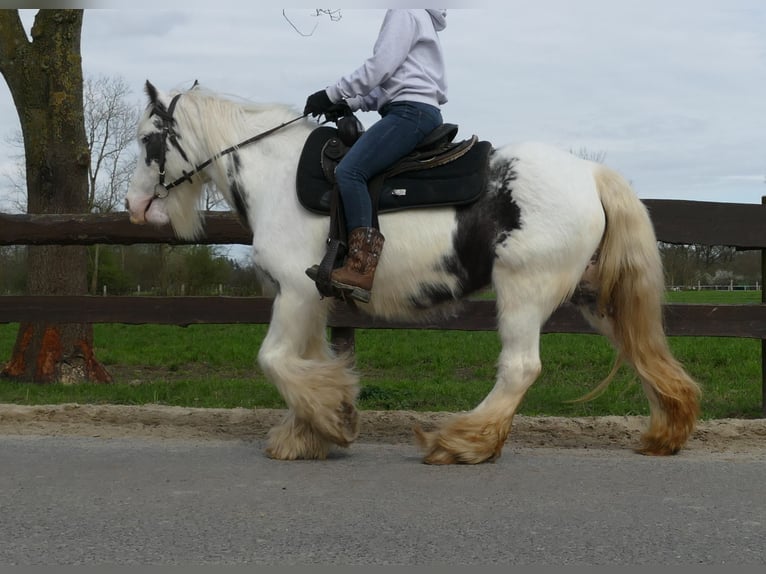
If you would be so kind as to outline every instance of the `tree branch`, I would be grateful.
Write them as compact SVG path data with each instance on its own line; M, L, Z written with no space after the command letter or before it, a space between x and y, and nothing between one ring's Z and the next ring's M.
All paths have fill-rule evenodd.
M341 20L342 14L340 9L316 9L314 16L317 17L327 15L331 21L335 22ZM310 33L305 33L298 29L298 28L289 18L286 14L285 8L282 12L284 18L298 34L304 37L312 36L318 25L318 23L314 25Z
M1 9L0 14L0 72L5 78L12 91L18 75L25 66L24 52L30 43L25 32L17 9Z

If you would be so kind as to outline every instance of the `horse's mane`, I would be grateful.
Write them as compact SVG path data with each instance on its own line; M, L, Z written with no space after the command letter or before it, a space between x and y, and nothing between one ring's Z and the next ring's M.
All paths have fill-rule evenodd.
M183 146L188 149L198 161L203 161L228 148L301 115L298 111L285 104L261 104L219 94L198 86L186 91L174 91L169 94L171 98L181 93L174 115L177 123L177 130ZM226 179L226 163L222 161L215 161L211 169L217 170L219 182ZM269 138L268 143L261 144L261 148L275 145L283 134L281 132Z
M203 138L210 149L221 150L300 115L294 108L284 104L268 104L256 103L216 93L198 86L187 91L170 93L171 97L178 93L182 94L175 116L180 126L192 126L198 137ZM184 127L179 127L179 132L183 135Z

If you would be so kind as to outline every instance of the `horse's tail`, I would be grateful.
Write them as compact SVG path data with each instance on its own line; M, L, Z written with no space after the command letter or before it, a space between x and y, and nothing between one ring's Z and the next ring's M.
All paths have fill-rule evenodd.
M662 455L676 453L684 444L693 430L699 409L699 387L670 352L664 329L662 311L664 292L664 275L655 233L647 211L624 178L614 171L599 165L594 168L594 176L606 219L606 227L597 261L598 314L590 317L598 328L608 335L619 351L619 357L633 366L638 374L650 403L651 413L650 427L642 437L641 453Z

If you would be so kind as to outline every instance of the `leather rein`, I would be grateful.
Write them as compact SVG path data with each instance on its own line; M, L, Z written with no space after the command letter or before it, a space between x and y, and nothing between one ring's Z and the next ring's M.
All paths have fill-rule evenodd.
M163 122L161 132L153 134L143 140L147 150L147 162L157 160L159 167L159 182L155 185L154 197L162 199L167 197L170 189L176 187L185 181L192 182L192 177L220 158L237 150L242 147L260 140L297 121L305 118L307 114L299 116L247 139L220 152L194 167L192 171L181 170L184 175L165 185L165 155L168 148L167 141L178 150L182 157L187 163L191 162L178 141L178 136L174 128L176 122L173 114L178 100L182 94L178 94L173 97L167 110L155 104L149 115L157 115ZM150 144L154 149L151 155L149 149ZM158 140L152 136L160 136Z

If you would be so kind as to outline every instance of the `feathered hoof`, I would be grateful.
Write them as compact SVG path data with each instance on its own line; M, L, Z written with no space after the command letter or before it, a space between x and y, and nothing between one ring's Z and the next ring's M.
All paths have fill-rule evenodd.
M444 430L438 431L425 431L417 425L413 429L418 444L426 452L422 461L426 464L438 465L455 464L477 464L494 461L500 457L504 441L487 441L485 436L470 435L466 433L459 435L447 435Z
M295 420L291 415L288 420L279 425L272 428L269 432L267 445L265 452L268 457L279 460L295 460L304 459L322 460L326 458L329 452L330 443L314 431L312 427L305 422Z
M661 437L650 435L645 435L641 437L641 445L636 450L637 453L649 456L668 456L677 454L681 450L685 443L686 439L680 441L671 439L667 437Z
M360 428L359 414L355 406L351 403L344 401L335 409L331 416L322 419L314 418L312 423L317 432L321 434L325 439L341 447L348 447L355 441L359 434Z
M651 456L667 456L677 454L686 444L694 429L699 410L697 394L693 389L687 393L684 401L660 397L660 402L662 409L652 413L648 429L642 434L640 445L636 450L638 453Z

